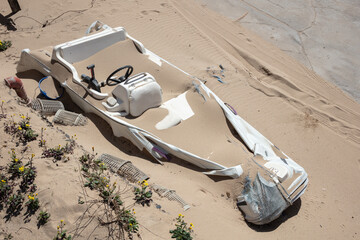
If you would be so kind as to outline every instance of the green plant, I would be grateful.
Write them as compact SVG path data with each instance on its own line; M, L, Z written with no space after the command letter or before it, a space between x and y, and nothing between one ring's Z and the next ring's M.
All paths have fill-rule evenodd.
M47 158L53 158L53 162L56 162L61 160L64 159L66 153L67 154L72 154L75 146L75 140L71 138L70 143L65 143L67 144L63 147L60 146L62 145L58 145L57 147L46 149L45 148L43 152L42 155L43 156ZM45 146L45 141L44 143ZM46 140L42 140L44 141Z
M11 194L12 190L12 188L8 181L8 180L5 175L1 174L0 177L0 204L1 204L7 200L9 195Z
M0 52L4 51L10 47L12 46L12 45L11 41L0 41Z
M26 117L23 115L21 115L22 120L19 122L19 126L18 128L19 132L19 137L21 141L25 143L28 142L35 140L36 140L37 136L38 136L32 128L31 129L30 122L30 117Z
M72 239L71 235L67 235L67 230L64 230L64 228L66 224L62 219L60 222L60 225L57 226L57 235L52 239L55 240L70 240Z
M8 173L11 174L11 178L14 179L21 176L21 175L24 170L22 163L22 161L17 158L16 155L15 151L16 150L12 149L11 153L9 152L11 159L11 161L9 165L8 166Z
M33 183L36 177L36 169L33 165L32 163L35 155L33 153L32 155L29 162L28 163L24 165L24 168L22 174L22 181L20 185L20 188L24 191Z
M134 193L135 195L134 200L136 200L136 203L141 204L143 207L145 204L149 207L152 200L152 194L151 190L147 190L148 186L148 182L145 180L141 182L141 188L135 187L134 189Z
M42 225L46 224L48 221L51 215L51 214L46 211L40 211L40 212L37 218L39 227L41 225Z
M97 190L104 203L110 206L109 210L112 212L110 215L116 217L107 223L105 221L101 224L109 224L116 223L120 227L122 235L124 230L129 234L129 239L132 239L132 234L137 233L139 228L139 225L136 219L134 210L132 211L126 209L123 205L124 204L120 197L119 193L115 192L116 188L116 182L110 185L110 180L104 176L104 171L108 169L105 164L101 160L95 159L94 148L92 154L85 153L79 160L82 166L82 173L85 177L86 181L84 185L92 190Z
M193 225L194 224L190 223L189 228L186 222L184 220L184 215L180 214L179 215L175 220L176 220L175 226L177 227L173 230L168 231L172 234L171 238L175 238L177 240L190 240L194 238L191 235L192 232L193 234Z
M108 201L112 199L114 197L113 194L114 190L115 192L116 187L116 183L115 183L111 185L109 183L109 180L103 178L104 180L108 182L108 184L106 184L104 188L104 186L101 186L99 195L101 196L99 197L102 197L104 201Z
M89 176L86 177L86 181L84 185L85 187L89 187L91 190L98 189L96 190L101 190L105 187L104 186L108 185L109 181L106 177L102 177L101 175L96 172L92 172L94 173L90 173Z
M124 225L126 231L130 233L130 234L135 233L137 233L139 229L139 224L135 216L135 211L133 208L132 211L123 209L122 210L118 212L118 218L120 222Z
M21 114L20 115L22 119L21 121L17 123L13 120L6 123L5 122L4 131L7 133L15 136L20 139L18 140L24 144L31 141L36 140L38 134L31 128L30 123L30 117L27 117Z
M41 128L40 137L39 144L38 142L39 147L45 147L46 149L46 141L43 137L45 129L43 128Z
M32 194L32 193L28 195L28 200L25 204L27 207L27 213L32 214L33 214L38 210L40 206L39 203L39 199L37 197L38 194Z
M121 199L119 194L115 194L112 198L110 202L110 207L111 205L112 209L114 209L119 206L123 205L123 201Z
M22 193L18 192L9 197L7 203L7 213L10 214L15 214L19 212L22 208L22 204L24 200L24 197L20 194Z

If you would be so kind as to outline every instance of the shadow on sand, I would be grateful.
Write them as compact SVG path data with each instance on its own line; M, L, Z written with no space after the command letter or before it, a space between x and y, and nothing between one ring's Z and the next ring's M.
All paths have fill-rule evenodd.
M1 14L0 15L0 24L7 27L7 30L12 31L16 31L17 29L15 25L16 25L14 21L10 18L14 13L10 13L12 14L9 14L5 16Z

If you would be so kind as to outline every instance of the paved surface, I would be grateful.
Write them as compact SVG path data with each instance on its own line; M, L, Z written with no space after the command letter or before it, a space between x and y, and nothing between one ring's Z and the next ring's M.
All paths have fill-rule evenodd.
M335 84L358 101L360 103L360 0L291 0L224 0L220 1L216 0L198 0L203 4L247 28L252 30L265 39L271 42L287 53L295 58L309 68L316 72L325 79Z

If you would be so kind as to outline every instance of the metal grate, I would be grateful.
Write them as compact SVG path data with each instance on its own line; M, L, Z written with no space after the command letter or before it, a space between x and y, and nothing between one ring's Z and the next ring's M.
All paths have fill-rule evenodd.
M81 114L79 114L61 109L57 111L53 120L53 122L65 125L76 125L74 126L85 125L87 122L87 118L85 117Z
M132 164L131 161L126 161L108 154L102 154L99 159L105 163L112 171L117 173L121 176L125 178L129 181L134 183L139 181L141 182L150 178L144 173Z
M65 109L63 103L60 101L48 100L38 99L34 99L36 100L32 101L31 106L34 110L41 111L39 112L43 115L53 115L59 110L63 110Z
M180 203L185 211L189 209L190 207L182 198L178 196L175 190L171 190L161 186L154 184L150 186L154 189L154 191L158 193L161 197L165 197L171 201L176 201Z

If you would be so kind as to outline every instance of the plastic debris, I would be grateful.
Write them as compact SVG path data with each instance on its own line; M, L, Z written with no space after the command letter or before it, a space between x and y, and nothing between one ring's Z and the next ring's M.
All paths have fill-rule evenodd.
M266 224L270 222L279 217L282 212L290 205L283 197L275 183L269 182L262 177L258 173L255 179L251 185L251 181L247 176L244 189L242 193L237 199L237 204L240 209L244 214L247 221L255 224L260 225Z
M111 155L107 154L102 154L99 159L105 163L113 172L117 173L121 176L125 178L129 181L134 183L137 182L141 182L150 178L147 175L132 164L131 161L127 161Z
M18 96L25 101L26 104L30 104L31 103L31 99L29 99L24 88L24 86L22 82L18 77L15 77L11 76L13 77L8 77L4 79L6 86L7 86L12 89L14 89Z
M225 83L219 76L213 75L214 78L218 78L217 79L219 82L224 84Z
M171 190L161 186L154 184L150 186L152 187L152 189L162 197L165 197L171 201L175 201L179 202L182 206L184 210L185 211L189 209L190 207L182 198L178 196L175 190Z
M65 125L73 125L77 126L84 125L87 123L87 118L85 117L81 114L79 114L61 109L57 111L53 120L53 122Z
M58 101L48 100L38 99L34 99L36 100L32 101L31 106L34 110L39 111L43 115L54 115L59 110L64 110L64 106L62 102Z

